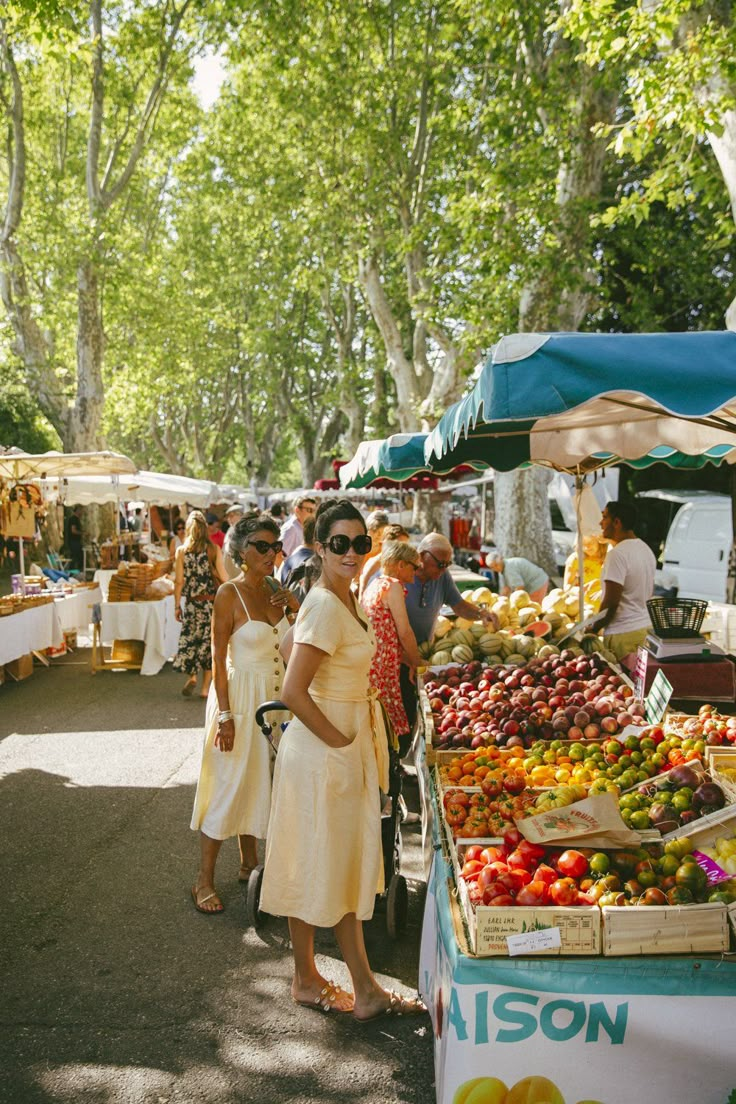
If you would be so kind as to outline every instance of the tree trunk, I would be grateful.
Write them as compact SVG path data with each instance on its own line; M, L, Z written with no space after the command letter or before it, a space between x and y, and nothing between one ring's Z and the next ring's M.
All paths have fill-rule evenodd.
M415 491L412 509L412 528L417 528L422 535L432 532L439 532L449 537L449 529L447 497L430 491Z
M77 276L78 307L77 346L77 389L74 403L69 412L63 442L66 451L94 451L105 446L100 430L104 404L104 388L102 374L102 367L104 343L99 305L99 280L95 259L87 258L79 266Z
M539 565L551 576L558 574L551 534L550 512L547 491L550 475L543 467L506 473L496 472L494 482L495 512L495 526L494 539L503 556L521 556Z
M710 131L708 138L720 168L727 187L733 218L736 223L736 110L730 109L724 112L721 118L723 130L720 136ZM728 329L736 331L736 296L728 306L725 316L725 324Z

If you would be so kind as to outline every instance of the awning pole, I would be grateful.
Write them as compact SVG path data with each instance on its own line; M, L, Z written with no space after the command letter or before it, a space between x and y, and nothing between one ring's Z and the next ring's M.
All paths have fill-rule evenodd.
M575 479L576 500L577 547L578 569L579 604L578 614L578 620L583 621L585 616L584 607L584 555L582 521L582 491L585 481L578 468Z

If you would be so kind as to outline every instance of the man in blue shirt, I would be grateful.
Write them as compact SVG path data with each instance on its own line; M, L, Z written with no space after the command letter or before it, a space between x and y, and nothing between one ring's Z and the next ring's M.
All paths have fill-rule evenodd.
M406 604L408 618L418 644L431 640L436 622L443 605L449 605L455 614L470 620L482 620L491 631L498 627L497 618L489 611L476 606L463 598L448 572L453 556L451 543L442 534L434 532L424 537L417 547L421 566L415 573L415 580L406 587ZM413 729L417 708L417 699L413 670L402 664L400 671L402 699L410 724Z

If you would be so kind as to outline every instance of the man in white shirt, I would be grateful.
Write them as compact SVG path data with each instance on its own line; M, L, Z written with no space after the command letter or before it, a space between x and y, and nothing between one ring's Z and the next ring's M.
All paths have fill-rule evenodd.
M595 622L595 629L604 629L604 643L619 660L634 651L645 641L652 624L645 604L653 594L656 560L649 546L635 535L636 513L633 506L626 502L610 501L604 509L601 518L601 533L612 545L604 564L601 578L604 588L599 615Z
M283 554L285 558L303 544L303 525L306 518L316 514L316 500L308 496L300 496L295 500L292 514L282 527L280 534L283 546Z

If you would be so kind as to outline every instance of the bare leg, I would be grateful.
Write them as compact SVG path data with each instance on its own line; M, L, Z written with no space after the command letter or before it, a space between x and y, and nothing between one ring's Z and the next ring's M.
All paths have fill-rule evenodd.
M318 971L314 957L314 927L296 918L289 917L289 926L294 962L294 977L291 988L292 998L301 1003L312 1003L329 983ZM353 996L336 987L335 1000L331 1002L336 1011L350 1011L353 1006Z
M202 687L200 693L200 697L207 698L212 678L212 673L211 669L203 670L203 676Z
M214 881L215 867L222 841L210 838L202 831L200 837L200 866L195 884L196 903L209 912L217 912L222 911L222 903L214 890ZM214 896L208 896L214 892ZM204 900L207 896L209 900Z
M343 917L335 927L335 935L352 978L355 996L354 1009L355 1019L368 1020L392 1008L396 1013L413 1014L426 1011L421 1001L395 996L382 988L371 971L364 942L362 921L358 921L354 912Z
M240 855L240 869L239 876L240 880L247 880L252 870L258 865L257 848L257 840L255 836L251 835L242 835L238 836Z

